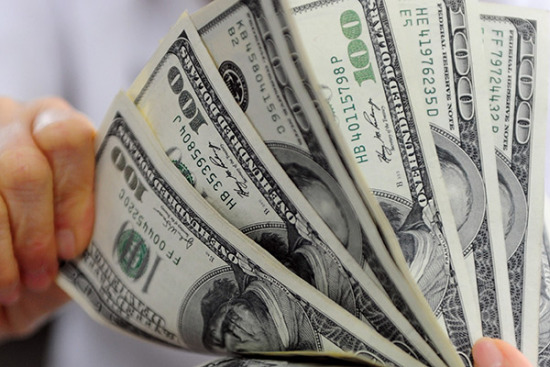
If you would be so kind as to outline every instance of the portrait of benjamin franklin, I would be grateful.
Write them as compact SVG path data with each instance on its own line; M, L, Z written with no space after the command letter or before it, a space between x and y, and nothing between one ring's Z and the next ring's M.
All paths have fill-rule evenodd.
M500 200L501 200L503 227L505 236L508 236L512 230L515 219L515 207L514 202L512 198L512 193L507 181L506 181L499 172L498 176L499 186Z
M438 244L438 240L424 221L422 208L417 204L396 197L380 199L380 204L395 232L407 264L412 275L433 311L438 315L440 305L446 292L450 276L448 258L445 247Z
M339 201L331 192L327 185L313 172L306 168L297 164L292 163L284 165L284 169L294 183L333 232L343 245L347 246L349 233L348 224L344 218L345 217Z
M506 248L507 258L511 258L523 240L527 226L528 214L528 207L525 194L521 185L516 175L504 161L497 154L497 165L500 200L503 226Z
M210 272L202 277L187 296L180 310L179 321L180 336L187 347L212 353L231 353L269 351L318 350L317 336L305 312L299 303L289 298L289 294L277 285L251 275L244 274L239 268L227 266Z
M434 137L441 169L463 250L466 256L472 250L474 241L480 229L486 215L487 201L483 179L475 165L462 149L461 149L435 132ZM525 232L528 210L522 187L515 174L498 154L496 161L497 165L499 194L507 255L509 259L522 241Z
M356 314L356 304L355 299L350 281L347 275L335 261L331 255L325 253L323 249L304 238L299 236L295 229L290 225L286 237L282 237L284 233L269 231L263 231L257 234L251 236L257 243L269 252L291 271L307 282L354 315Z
M480 229L485 217L486 209L486 204L485 185L479 171L472 160L464 150L446 138L434 132L434 141L436 144L436 151L439 159L441 171L458 232L464 255L466 255L473 250L473 243Z
M341 186L330 174L310 157L291 148L279 146L270 148L270 149L289 177L306 199L352 256L358 260L362 257L362 238L360 225L353 208Z
M315 350L315 336L312 328L303 310L296 303L291 301L284 292L259 279L252 278L243 283L241 288L229 281L222 279L216 281L201 302L201 310L204 321L203 338L203 345L212 352L235 352L310 350Z
M440 163L441 170L444 180L454 216L457 228L459 232L464 225L472 210L473 204L472 186L467 178L467 174L457 159L447 151L443 149L437 149L437 152Z

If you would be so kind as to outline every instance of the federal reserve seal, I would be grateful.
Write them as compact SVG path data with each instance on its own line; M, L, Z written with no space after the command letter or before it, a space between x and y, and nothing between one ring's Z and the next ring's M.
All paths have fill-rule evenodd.
M114 253L117 261L123 272L131 279L136 280L140 278L145 272L147 268L149 259L149 250L140 234L131 228L127 229L128 222L125 222L122 227L115 241Z
M249 103L248 88L243 72L241 70L234 62L227 60L222 63L219 68L219 71L222 77L233 96L244 112L246 112Z

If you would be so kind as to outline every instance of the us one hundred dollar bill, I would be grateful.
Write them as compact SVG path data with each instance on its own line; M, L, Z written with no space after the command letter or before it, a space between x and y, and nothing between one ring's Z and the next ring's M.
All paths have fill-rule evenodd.
M471 289L449 203L441 183L437 157L428 126L415 118L409 97L416 87L408 82L402 68L407 59L396 46L397 20L390 17L390 1L318 1L292 0L291 5L314 71L336 117L336 121L351 151L355 152L356 163L385 212L398 236L409 267L435 314L444 325L451 340L466 362L473 342L481 335L479 310L474 306L478 303Z
M485 67L477 5L475 1L435 1L425 0L417 1L401 0L392 15L398 27L396 31L397 47L401 54L409 56L402 64L410 90L418 89L418 93L411 93L411 102L418 121L431 127L442 174L446 187L458 233L462 251L466 259L467 275L473 284L482 317L481 324L483 335L504 339L514 344L513 330L510 321L511 309L505 256L502 245L504 239L502 229L494 152L491 148L492 141L485 98L486 94Z
M168 158L134 104L123 94L119 94L107 115L99 136L96 158L96 204L103 210L97 212L91 244L80 260L62 266L59 284L97 319L119 329L150 340L198 351L225 353L294 351L350 352L374 362L400 366L423 366L419 362L383 338L291 272L220 216L185 179Z
M548 14L539 10L481 4L481 16L488 75L488 104L496 147L498 178L498 189L500 193L505 241L505 252L508 265L511 300L517 345L536 366L539 341L535 329L539 322L538 316L540 288L540 238L543 228L544 171L539 166L544 161L545 147L544 141L547 121L548 56Z
M272 155L233 98L219 74L188 16L183 15L164 40L153 57L128 92L150 124L166 153L202 196L226 219L268 251L289 269L300 276L345 309L367 323L385 338L409 351L415 357L433 365L444 365L439 357L379 288L362 270L296 187ZM324 197L313 178L304 176L303 180L309 190L317 192L319 204L338 212L337 201Z
M427 341L444 356L449 364L460 364L455 351L429 311L429 307L418 291L411 292L410 286L417 287L410 276L400 273L389 254L384 241L378 234L383 213L372 211L372 202L365 201L352 179L342 151L335 148L333 136L326 130L332 117L323 110L324 101L316 86L309 80L306 63L301 60L299 41L293 21L285 11L286 1L217 1L191 16L201 36L235 98L249 117L267 145L289 175L368 274L377 281L420 334L428 336ZM320 195L312 195L313 191L307 189L292 167L299 167L299 171L312 173L332 196L337 198L339 210L328 212L320 205L315 205ZM388 224L391 237L395 237Z

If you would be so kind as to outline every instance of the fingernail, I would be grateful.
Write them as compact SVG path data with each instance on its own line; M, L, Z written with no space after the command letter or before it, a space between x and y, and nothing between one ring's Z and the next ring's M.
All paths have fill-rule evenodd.
M14 304L19 300L20 294L20 288L18 283L16 283L16 284L6 289L0 291L0 304L7 306L13 305Z
M501 367L503 364L503 356L500 350L491 338L485 338L476 343L476 346L473 350L473 356L475 363L476 367Z
M56 236L58 249L60 257L67 260L73 258L75 255L75 247L76 249L75 241L76 243L75 237L73 231L67 229L64 229L57 231Z
M32 290L37 291L41 291L45 290L50 286L51 282L51 277L45 266L38 269L30 271L26 271L23 275L23 281L26 287Z
M73 111L67 109L55 108L51 108L41 112L34 120L33 132L35 133L54 123L66 120L70 118L74 115Z

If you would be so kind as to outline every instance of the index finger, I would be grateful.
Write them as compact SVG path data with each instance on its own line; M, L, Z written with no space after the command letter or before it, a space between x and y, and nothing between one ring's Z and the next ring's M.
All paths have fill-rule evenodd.
M95 161L94 144L95 130L92 124L85 116L69 107L65 102L57 99L46 99L35 102L34 106L36 115L33 126L33 136L37 145L47 158L52 170L53 176L55 230L59 257L66 259L70 259L80 254L88 244L92 232L94 211L93 190Z
M0 101L0 167L0 195L5 203L8 215L14 256L16 258L23 283L31 290L42 290L48 288L56 274L58 267L53 228L53 195L52 176L48 161L34 142L30 134L30 122L25 114L25 110L23 106L3 97Z

